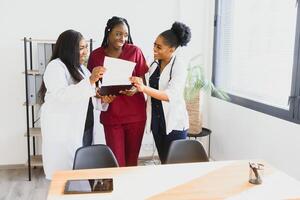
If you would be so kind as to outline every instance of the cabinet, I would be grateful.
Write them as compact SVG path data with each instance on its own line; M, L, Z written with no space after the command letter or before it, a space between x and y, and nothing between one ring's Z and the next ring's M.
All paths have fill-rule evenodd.
M37 167L43 167L41 152L38 152L37 141L41 141L41 137L42 137L39 119L39 115L40 105L38 96L38 92L40 87L42 83L42 79L44 71L52 55L52 53L55 44L55 40L42 40L23 37L24 47L24 60L25 94L26 99L24 105L26 108L26 131L24 135L27 140L27 161L26 165L28 168L28 178L31 182L31 169ZM92 46L94 41L91 38L89 41L90 47L90 51L92 51Z

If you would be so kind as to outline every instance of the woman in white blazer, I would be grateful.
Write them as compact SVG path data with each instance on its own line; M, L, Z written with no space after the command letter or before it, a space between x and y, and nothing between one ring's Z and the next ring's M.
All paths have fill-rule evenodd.
M147 114L146 131L152 131L155 142L161 162L161 163L165 163L166 158L169 148L171 142L178 139L185 139L187 135L188 124L188 116L184 99L184 89L187 73L187 64L182 63L179 57L175 55L176 49L180 46L186 46L190 40L191 36L190 28L184 24L176 21L172 26L172 28L161 33L156 39L154 45L154 56L155 62L150 66L149 73L149 78L147 78L147 86L143 84L143 80L138 77L131 77L131 82L137 87L140 92L143 92L148 95L147 104Z
M96 93L95 84L102 76L105 71L104 67L95 67L91 74L88 69L82 65L87 54L87 44L83 37L79 32L72 30L68 30L60 34L56 42L52 57L45 71L43 78L43 83L40 92L40 96L43 103L41 109L42 152L44 171L47 179L51 179L54 172L60 170L72 169L73 161L76 149L83 146L83 137L89 102L90 97L94 97Z

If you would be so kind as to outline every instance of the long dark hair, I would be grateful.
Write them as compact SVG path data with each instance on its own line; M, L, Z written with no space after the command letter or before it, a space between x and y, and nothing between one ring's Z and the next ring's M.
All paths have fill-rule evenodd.
M74 30L67 30L60 34L56 42L51 59L49 60L51 61L58 58L65 64L71 76L75 82L78 82L83 79L82 75L80 74L78 70L80 66L80 53L79 46L80 42L83 38L82 34ZM44 100L47 89L43 80L41 87L39 91L39 95L41 103L44 103Z
M128 38L127 43L129 44L133 44L132 38L131 36L130 27L126 19L120 17L114 16L108 20L105 28L104 35L102 42L101 47L108 47L108 36L110 31L116 26L120 24L123 24L127 26L128 32Z

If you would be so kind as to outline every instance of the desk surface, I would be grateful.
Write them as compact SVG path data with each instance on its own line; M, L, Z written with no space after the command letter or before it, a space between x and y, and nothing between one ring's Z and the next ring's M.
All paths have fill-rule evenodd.
M140 200L144 199L159 200L166 200L173 199L177 200L202 199L296 199L300 199L300 182L265 163L265 168L263 178L263 183L260 185L253 185L248 183L249 171L249 166L248 161L218 161L215 162L165 165L146 166L115 168L94 169L86 170L62 171L55 173L48 194L48 200L56 200L95 199L99 200L103 199L107 200L112 199L135 199ZM65 183L69 179L106 178L112 178L114 179L114 190L112 193L90 194L64 195L63 192Z

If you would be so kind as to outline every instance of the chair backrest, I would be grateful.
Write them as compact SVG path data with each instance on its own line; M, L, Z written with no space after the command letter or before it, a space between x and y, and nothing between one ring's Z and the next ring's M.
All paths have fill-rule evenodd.
M94 145L78 148L75 154L74 162L73 165L73 169L85 169L98 168L117 167L119 166L117 161L113 153L109 147L103 144L97 144L99 145Z
M192 140L183 139L179 140L176 140L171 143L167 157L166 162L166 164L180 163L199 162L204 162L209 161L209 160L205 151L202 145L199 141L195 140Z

